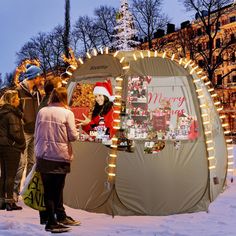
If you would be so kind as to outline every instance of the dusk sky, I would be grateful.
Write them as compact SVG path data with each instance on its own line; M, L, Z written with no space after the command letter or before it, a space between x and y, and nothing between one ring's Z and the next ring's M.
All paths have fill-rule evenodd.
M42 0L38 1L26 0L0 0L0 49L1 53L0 66L0 71L3 75L8 72L11 72L15 69L16 53L23 45L40 32L50 32L53 28L59 24L64 25L64 8L65 0ZM77 17L86 15L93 16L93 10L101 5L113 6L118 8L120 4L120 0L88 0L84 1L78 0L70 0L71 8L70 14L71 16L71 26L79 18ZM182 4L177 0L164 0L163 10L177 27L179 27L180 23L186 20L191 20L192 14L186 12Z

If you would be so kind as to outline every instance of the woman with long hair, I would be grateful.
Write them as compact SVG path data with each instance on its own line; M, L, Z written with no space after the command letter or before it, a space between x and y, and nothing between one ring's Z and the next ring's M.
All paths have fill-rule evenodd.
M17 206L13 198L13 193L14 181L19 163L20 159L21 153L23 153L26 145L23 131L22 122L22 114L18 108L20 102L17 90L7 90L3 95L0 100L0 166L1 170L0 181L0 209L6 209L7 211L16 210L21 210L23 207Z

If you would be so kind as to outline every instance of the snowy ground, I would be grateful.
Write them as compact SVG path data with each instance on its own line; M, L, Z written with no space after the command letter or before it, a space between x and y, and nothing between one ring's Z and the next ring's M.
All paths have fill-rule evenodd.
M81 221L83 225L73 227L71 232L62 234L64 235L73 236L235 236L236 220L236 176L234 176L234 182L229 184L225 191L210 205L208 213L204 212L185 214L181 214L162 217L158 216L131 216L125 217L117 216L114 218L108 215L91 213L66 207L67 214ZM20 202L24 209L21 211L14 211L10 212L4 211L0 211L0 236L14 236L18 235L25 236L40 236L52 234L44 231L44 226L40 225L39 222L38 212L27 207ZM236 156L236 146L234 150L235 158Z

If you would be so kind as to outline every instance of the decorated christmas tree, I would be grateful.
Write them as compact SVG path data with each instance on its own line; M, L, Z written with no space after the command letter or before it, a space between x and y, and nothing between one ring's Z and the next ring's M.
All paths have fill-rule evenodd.
M134 27L133 19L132 15L129 11L128 0L121 0L121 4L119 12L118 11L116 22L117 20L117 24L115 28L116 34L112 36L115 38L113 44L112 42L112 46L118 50L126 50L124 51L132 50L133 47L139 44L140 43L134 40L133 40L137 32Z

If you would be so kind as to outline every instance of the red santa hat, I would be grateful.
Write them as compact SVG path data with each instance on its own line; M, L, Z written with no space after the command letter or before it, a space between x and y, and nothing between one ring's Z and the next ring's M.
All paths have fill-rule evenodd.
M112 87L111 82L109 79L108 81L102 82L97 82L95 85L93 92L94 95L96 95L100 94L104 95L108 97L109 101L114 101L115 97L113 96L112 95Z

